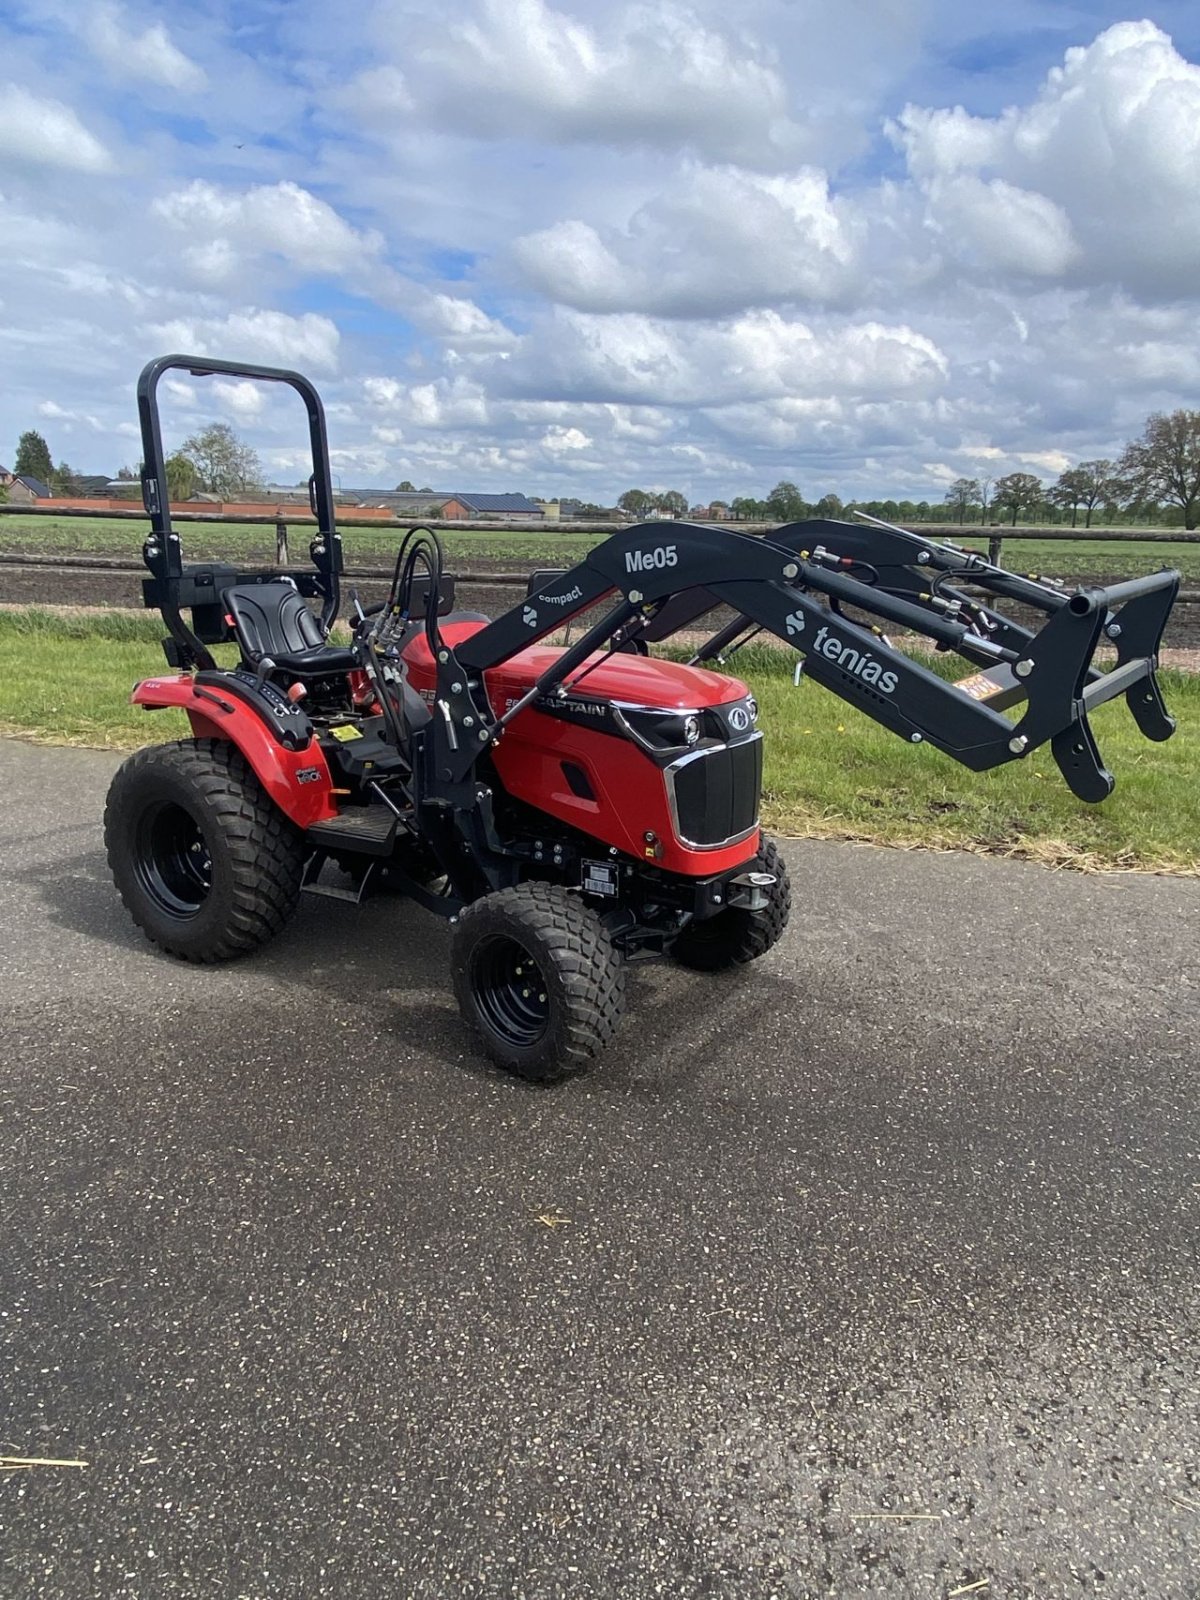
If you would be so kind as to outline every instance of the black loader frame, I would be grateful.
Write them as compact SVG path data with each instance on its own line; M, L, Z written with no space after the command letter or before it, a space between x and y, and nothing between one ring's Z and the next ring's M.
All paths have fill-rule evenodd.
M642 523L612 536L456 650L444 645L438 653L438 706L427 776L431 791L453 801L456 785L470 781L480 748L501 735L523 703L496 718L482 691L482 674L614 593L622 598L537 681L528 701L559 695L596 650L667 639L722 604L736 612L692 657L698 663L722 660L753 632L769 632L803 653L808 675L912 743L928 742L973 770L986 770L1020 758L1047 742L1071 790L1086 801L1102 801L1114 788L1087 719L1090 710L1122 694L1144 735L1163 741L1175 731L1156 678L1160 640L1180 585L1179 573L1166 571L1105 588L1082 588L1071 593L997 569L977 555L895 529L819 521L787 525L758 538L708 525L671 522ZM947 680L890 646L877 624L853 620L846 607L926 637L986 670L964 686ZM977 600L966 586L1041 610L1048 620L1035 632ZM1105 637L1117 645L1117 665L1106 673L1093 666L1094 651ZM1001 712L1022 700L1028 709L1016 726Z

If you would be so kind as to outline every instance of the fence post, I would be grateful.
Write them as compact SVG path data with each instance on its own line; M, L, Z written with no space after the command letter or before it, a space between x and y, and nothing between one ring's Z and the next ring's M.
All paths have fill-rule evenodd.
M1001 565L1003 538L1001 534L995 533L989 535L988 546L988 561L995 566Z
M288 544L288 528L286 522L277 519L276 524L276 564L282 567L290 566L290 560Z

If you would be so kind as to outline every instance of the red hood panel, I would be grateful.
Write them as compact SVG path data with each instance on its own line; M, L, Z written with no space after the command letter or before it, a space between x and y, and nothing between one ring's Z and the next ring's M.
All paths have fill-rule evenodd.
M669 709L703 708L744 698L750 692L743 682L705 669L626 653L618 653L590 672L579 685L578 694ZM562 656L562 648L534 644L485 674L491 692L520 696ZM415 689L431 689L435 681L431 656L423 632L404 649ZM447 643L455 646L487 625L475 622L450 623L442 630ZM577 669L574 678L586 671L590 662Z

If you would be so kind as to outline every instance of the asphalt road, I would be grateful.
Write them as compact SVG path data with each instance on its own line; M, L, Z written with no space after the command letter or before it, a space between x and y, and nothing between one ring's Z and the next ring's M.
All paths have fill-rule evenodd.
M0 1136L0 1454L86 1460L0 1473L0 1595L8 1597L510 1597L1031 1596L1194 1597L1200 1593L1200 1064L1197 1044L1200 883L1143 877L1090 878L1003 862L815 844L789 846L797 909L784 944L748 973L708 981L664 967L639 968L621 1041L589 1078L537 1092L480 1067L447 991L445 930L402 901L353 908L313 901L259 958L212 972L159 957L129 925L107 880L97 826L112 757L0 743Z

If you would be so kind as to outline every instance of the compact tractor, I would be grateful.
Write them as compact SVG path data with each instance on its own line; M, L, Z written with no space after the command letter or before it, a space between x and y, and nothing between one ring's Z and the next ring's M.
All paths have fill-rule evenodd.
M414 527L402 539L385 600L364 608L355 596L347 643L330 636L341 605L342 548L335 521L324 414L316 389L296 372L172 355L148 364L138 383L146 513L144 602L163 615L168 673L137 685L134 703L185 710L193 736L133 754L114 776L104 817L108 858L121 898L149 939L173 956L206 964L245 955L278 934L307 890L357 902L385 883L449 922L451 980L464 1017L494 1061L528 1080L551 1081L582 1067L615 1036L623 1007L626 962L658 955L709 974L761 958L783 935L791 903L786 862L759 825L763 738L751 689L717 668L754 634L769 633L796 652L796 668L914 745L928 744L976 771L1023 759L1046 742L1069 787L1084 801L1101 801L1113 788L1087 719L1096 706L1122 695L1143 734L1162 741L1174 731L1156 680L1158 646L1180 582L1175 572L1073 591L1005 571L976 553L875 522L804 521L755 536L712 525L653 520L613 532L572 569L535 572L521 600L498 618L458 609L436 532ZM156 390L171 369L290 384L307 407L313 469L308 492L316 529L306 570L243 571L221 562L185 563L169 505ZM927 639L969 669L955 682L891 643L884 626ZM693 642L687 663L650 652L684 629ZM1115 664L1092 665L1101 641L1115 645ZM236 646L236 663L219 666L211 647ZM1023 622L995 608L995 599L1019 603ZM567 645L547 643L573 623L581 632Z

